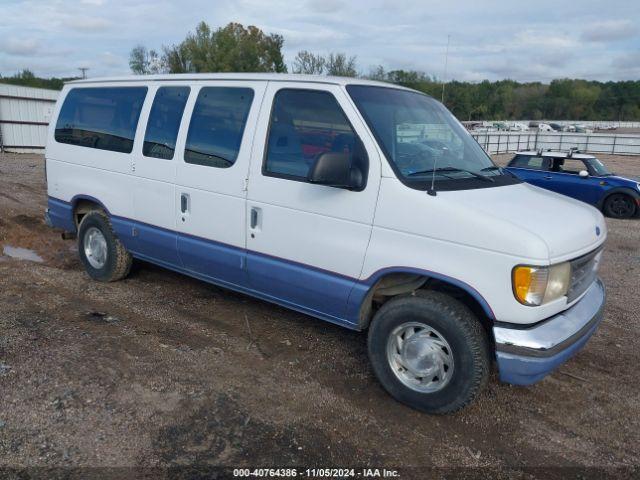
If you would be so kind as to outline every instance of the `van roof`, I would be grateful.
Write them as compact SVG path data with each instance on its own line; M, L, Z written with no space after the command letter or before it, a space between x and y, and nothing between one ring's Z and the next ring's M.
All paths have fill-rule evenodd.
M75 80L66 83L71 84L105 83L124 82L139 82L143 83L165 81L196 81L229 80L270 81L291 82L318 83L342 85L354 84L363 85L377 86L415 91L414 90L390 83L349 77L295 74L265 73L186 73L184 74L133 75L117 77L94 78Z

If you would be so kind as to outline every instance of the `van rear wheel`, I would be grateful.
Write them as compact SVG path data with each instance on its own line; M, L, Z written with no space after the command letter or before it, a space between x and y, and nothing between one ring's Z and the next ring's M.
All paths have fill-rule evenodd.
M428 291L418 291L415 295L396 298L385 303L374 317L370 326L368 340L369 355L375 374L385 389L397 400L415 409L430 413L441 414L453 412L464 407L473 401L488 381L490 365L489 345L486 334L478 320L466 306L445 294Z
M112 282L125 278L131 269L132 259L131 255L114 233L108 216L104 212L95 210L90 212L83 217L78 230L78 246L80 258L89 276L95 280L103 282Z

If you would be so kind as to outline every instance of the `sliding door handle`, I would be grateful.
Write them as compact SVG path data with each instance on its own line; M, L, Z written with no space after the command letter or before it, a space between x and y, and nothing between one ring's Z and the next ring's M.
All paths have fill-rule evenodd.
M181 197L181 213L186 214L189 209L189 195L182 192Z
M259 219L259 209L258 209L254 207L252 209L251 207L250 218L250 227L251 229L255 229L258 225Z

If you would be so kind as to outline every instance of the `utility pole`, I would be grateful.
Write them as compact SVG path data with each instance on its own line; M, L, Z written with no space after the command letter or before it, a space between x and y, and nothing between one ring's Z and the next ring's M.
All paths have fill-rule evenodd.
M444 105L445 87L447 72L448 56L450 41L450 35L448 35L447 38L447 43L445 55L444 72L442 84L442 90L441 101Z
M82 78L85 79L86 79L86 72L90 69L87 67L81 67L77 69L80 70L82 74Z

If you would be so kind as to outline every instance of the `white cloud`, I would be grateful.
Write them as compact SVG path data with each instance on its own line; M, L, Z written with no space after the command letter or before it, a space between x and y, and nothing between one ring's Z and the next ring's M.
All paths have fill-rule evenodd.
M104 52L99 56L100 63L108 67L121 67L124 65L128 65L128 60L119 55L114 54L110 52Z
M306 4L310 11L320 13L335 13L343 10L344 2L340 0L307 0Z
M552 28L538 30L528 29L517 33L514 40L519 48L531 48L535 49L544 48L560 49L575 48L579 46L579 42L568 34L556 31Z
M459 0L455 2L425 2L421 0L257 0L235 0L231 3L205 0L0 0L0 74L12 74L16 67L31 68L41 75L74 75L80 66L89 66L91 76L128 74L128 51L139 43L158 50L163 46L180 42L202 19L215 28L231 21L255 25L267 32L283 34L285 61L290 65L297 51L303 49L321 53L337 51L356 56L361 71L382 63L386 69L415 69L440 77L443 71L447 35L452 35L447 77L463 80L497 79L507 77L523 81L548 80L559 77L580 77L598 79L638 78L637 69L625 66L636 57L628 55L640 50L640 37L632 19L640 18L640 3L627 0L609 0L604 9L600 0L581 0L579 8L573 4L556 0L505 3L499 0Z
M631 52L625 54L618 57L614 58L612 62L612 66L617 69L617 70L635 78L640 77L640 48L638 50Z
M583 30L582 39L592 42L608 42L628 39L637 36L639 31L637 25L629 19L625 20L610 20L601 22L597 22L592 24Z
M327 28L322 28L292 29L264 26L265 31L282 35L285 40L285 46L288 48L293 48L308 49L318 51L323 44L331 43L344 40L350 38L347 33Z
M23 56L32 56L38 54L40 47L40 43L34 38L29 39L7 38L9 39L0 40L0 52L10 55Z
M75 15L67 18L62 22L64 26L75 30L94 33L108 29L112 26L112 22L107 19L93 16Z

